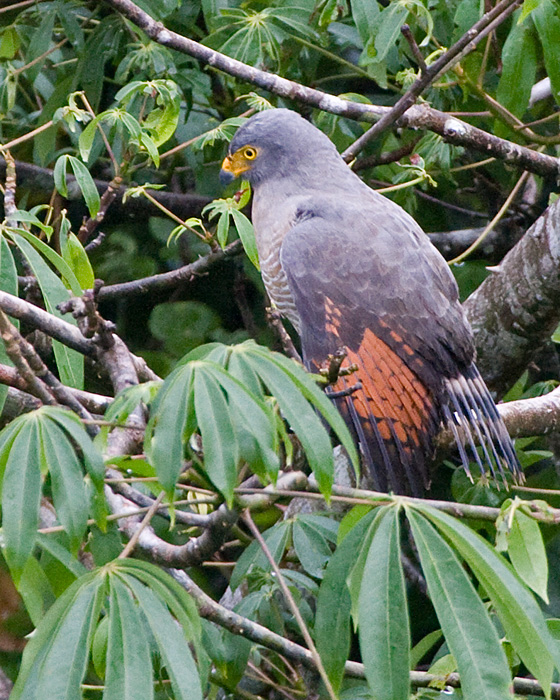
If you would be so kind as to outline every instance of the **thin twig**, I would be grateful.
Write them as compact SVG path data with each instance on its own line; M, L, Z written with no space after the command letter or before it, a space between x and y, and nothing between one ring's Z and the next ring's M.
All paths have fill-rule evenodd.
M16 75L27 70L38 63L45 59L49 55L59 49L69 41L68 38L64 38L64 39L54 46L49 49L39 56L34 59L30 62L18 68L13 71L12 75Z
M499 210L480 235L465 251L448 262L449 265L457 264L462 261L472 253L484 240L502 218L515 198L517 194L529 176L529 172L525 171L521 176Z
M149 524L156 513L161 502L165 494L166 493L162 490L148 511L131 538L123 550L118 556L119 560L128 557L132 552L136 546L142 532Z
M30 5L37 4L43 0L21 0L23 1L12 4L0 9L0 14L17 9L30 6Z
M17 138L3 145L0 145L0 152L4 152L24 142L32 139L36 136L49 128L53 125L53 121L49 119L49 121L24 135Z
M426 73L428 69L427 65L409 26L408 24L404 24L401 28L401 32L409 44L415 58L420 69L422 74Z
M294 344L290 336L283 325L281 313L276 308L268 307L266 309L266 319L269 326L279 339L283 349L286 354L287 355L301 364L303 364L303 361Z
M101 197L99 209L95 217L90 217L83 222L80 228L77 236L81 243L85 244L95 230L104 219L108 209L117 196L120 187L122 183L122 177L116 175L111 181Z
M265 540L251 518L250 511L246 510L244 514L244 519L253 535L257 541L270 564L277 578L278 583L286 599L288 605L297 622L303 637L314 659L317 670L324 684L328 694L331 700L337 700L337 698L319 654L299 609L289 589L275 560L266 544Z
M224 248L212 252L194 262L172 271L159 274L133 281L104 286L99 293L99 301L116 298L121 299L125 296L146 294L165 289L173 289L182 283L190 281L197 276L204 273L216 263L228 258L241 254L243 250L242 241L236 240Z

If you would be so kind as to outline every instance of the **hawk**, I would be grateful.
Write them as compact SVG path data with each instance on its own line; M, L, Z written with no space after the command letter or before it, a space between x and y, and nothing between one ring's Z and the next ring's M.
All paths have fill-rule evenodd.
M292 323L300 337L305 366L314 372L324 367L330 357L343 350L356 372L340 376L330 391L358 443L372 486L378 490L420 496L429 486L435 439L443 423L453 431L464 468L469 472L468 445L483 474L489 471L494 478L510 470L515 480L521 480L520 468L511 440L487 388L476 367L472 333L458 298L458 288L448 265L413 218L398 205L371 189L349 168L327 136L295 112L285 109L271 109L252 116L235 134L219 175L224 185L242 174L253 186L252 215L264 284L274 305Z

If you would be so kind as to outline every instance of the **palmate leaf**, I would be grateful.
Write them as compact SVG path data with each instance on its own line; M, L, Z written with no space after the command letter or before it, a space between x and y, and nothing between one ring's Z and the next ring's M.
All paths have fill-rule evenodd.
M333 455L329 437L322 423L317 417L313 409L317 410L332 428L346 450L357 472L359 468L359 461L355 445L341 416L332 403L316 383L313 378L294 362L251 341L246 342L223 351L223 347L213 347L206 357L222 364L242 382L249 380L252 386L258 383L267 387L270 394L274 396L286 420L302 444L321 490L324 494L328 494L332 485L333 471Z
M3 522L6 557L16 582L35 546L39 507L43 477L50 471L54 503L59 518L70 538L71 543L76 550L86 529L88 510L88 501L83 481L82 460L99 489L102 489L104 469L101 455L97 453L89 437L76 416L62 409L51 407L44 407L19 417L0 433L0 483L2 495ZM76 454L76 444L80 450L83 455Z
M40 700L45 697L72 700L81 696L80 685L85 674L90 645L101 607L104 589L104 576L100 576L98 572L91 572L77 580L52 606L32 637L25 649L19 674L10 697L14 700Z
M204 457L204 469L214 484L231 504L237 479L237 468L240 460L247 461L257 474L275 479L279 463L275 449L277 445L274 415L264 402L250 394L240 382L229 375L222 367L207 360L198 360L181 365L167 378L154 402L147 433L146 452L157 472L162 485L168 492L172 491L183 464L184 453L193 432L198 428L202 437Z
M542 688L548 693L554 667L560 668L560 653L546 626L541 610L532 595L519 579L510 566L483 538L459 521L446 514L419 504L415 509L431 521L446 537L452 546L467 563L486 591L500 619L507 637L514 649L530 672L536 677Z
M105 689L103 697L107 700L128 700L154 697L152 655L156 650L169 676L175 697L196 700L202 697L199 677L188 642L193 641L199 659L206 656L201 646L201 623L194 604L185 591L167 574L157 567L147 563L124 560L117 560L96 571L87 573L74 582L53 605L36 629L25 651L21 668L12 696L18 700L41 700L45 697L72 700L82 697L80 685L85 675L90 651L96 656L96 670L105 675ZM103 606L108 612L108 620L97 625ZM103 634L95 632L101 625ZM96 637L96 650L92 649Z
M461 679L462 692L466 699L505 700L511 697L511 676L506 658L495 628L483 604L456 555L429 521L412 509L407 513L432 602L434 606L448 646L456 662Z

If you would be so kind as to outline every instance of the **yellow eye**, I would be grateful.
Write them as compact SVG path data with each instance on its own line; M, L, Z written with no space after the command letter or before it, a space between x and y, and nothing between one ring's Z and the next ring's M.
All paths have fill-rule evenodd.
M243 156L248 160L252 160L256 158L257 154L257 152L255 148L251 147L246 147L243 151Z

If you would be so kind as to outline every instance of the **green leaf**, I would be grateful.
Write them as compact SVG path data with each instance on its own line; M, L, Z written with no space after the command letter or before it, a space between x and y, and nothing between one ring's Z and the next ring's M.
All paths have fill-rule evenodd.
M552 0L541 0L534 3L534 9L531 16L536 27L542 47L543 51L546 70L551 82L552 94L557 104L560 104L560 63L558 60L558 47L560 40L560 18L558 12L558 5ZM528 0L526 0L521 11L525 13L526 5L528 5Z
M324 536L323 536L304 521L296 519L293 525L293 530L292 534L294 547L297 556L304 570L312 576L322 578L323 574L323 570L331 555L331 550Z
M409 670L410 666L410 635L405 584L400 555L399 509L395 506L384 508L380 516L369 548L361 582L358 611L360 648L366 676L376 700L408 700L410 692Z
M492 700L511 698L511 676L505 655L493 623L460 562L450 547L424 517L413 510L407 512L431 599L437 614L448 646L455 659L461 679L461 687L466 700L481 698Z
M522 23L526 18L530 14L541 4L542 0L524 0L520 16L517 22Z
M253 225L245 215L240 211L234 209L231 213L233 218L234 223L246 253L249 259L258 270L260 269L257 246Z
M89 159L95 137L98 133L98 126L105 115L105 113L101 113L92 120L87 125L80 135L78 143L79 147L80 155L83 161L87 163Z
M422 660L423 658L434 646L442 637L443 632L439 629L428 634L422 639L411 649L410 660L410 666L411 670L414 670Z
M177 700L202 700L202 693L198 673L185 636L172 617L164 604L146 587L132 577L127 577L127 584L134 594L152 632L163 663L171 681L172 688Z
M74 174L77 183L81 191L89 211L90 217L94 218L98 212L100 207L100 198L97 188L89 171L85 165L79 160L73 156L65 154L58 159L54 169L54 175L55 187L64 197L68 197L67 179L66 178L68 165L70 165Z
M154 696L153 672L148 632L145 622L141 617L139 609L125 578L123 583L117 576L111 576L109 610L109 623L105 677L105 688L102 700L152 700Z
M60 319L64 316L57 310L57 305L68 300L69 296L68 291L60 280L52 271L30 243L21 234L13 237L15 242L27 259L35 275L44 298L47 311ZM75 388L83 388L83 367L84 363L83 356L76 351L70 349L58 341L53 340L53 348L62 383ZM77 325L75 320L71 316L63 318L66 322ZM80 295L81 291L77 282L76 295ZM68 269L74 279L73 273ZM50 248L52 253L56 255Z
M194 427L185 432L188 412L188 397L191 392L191 386L193 375L191 364L180 366L167 377L153 404L151 417L147 427L145 451L150 461L157 471L159 482L168 493L172 493L183 466L184 452L184 441L189 439ZM177 407L185 407L185 410L177 410Z
M33 635L25 650L19 675L10 697L14 700L42 697L57 698L57 700L74 700L82 695L80 685L86 672L89 649L99 614L102 599L104 578L96 571L76 581L57 601L51 608Z
M3 531L5 556L16 585L27 561L34 549L38 520L42 481L39 461L40 443L39 430L35 414L28 414L17 419L19 430L11 445L3 479L2 492Z
M550 688L554 664L560 668L560 657L547 628L541 611L532 595L520 581L510 566L483 538L459 521L446 514L421 505L414 507L431 521L449 540L453 547L466 561L490 598L504 628L507 637L522 660L544 689Z
M351 5L352 15L362 43L365 46L371 36L376 34L379 24L379 20L380 10L377 2L373 0L351 0Z
M230 508L233 501L233 491L237 483L238 447L228 405L222 389L212 374L207 371L201 371L201 367L196 368L194 383L194 402L197 419L201 433L204 458L204 469L213 483L226 499Z
M535 78L537 62L537 55L534 28L530 21L522 24L514 23L502 50L503 69L496 93L497 101L517 117L522 117L528 105L532 87L535 82ZM499 128L503 133L503 125Z
M394 47L401 34L401 26L406 23L409 13L407 6L402 2L397 1L392 3L382 10L377 21L377 29L374 42L375 51L371 58L375 58L376 62L382 62L391 48ZM366 48L370 50L371 40Z
M63 235L61 230L60 241L62 257L74 274L82 290L93 289L95 277L92 267L87 254L83 246L75 234L70 231L67 235Z
M11 250L5 236L0 236L0 290L7 292L18 297L18 286L17 271ZM12 366L13 364L11 360L6 353L4 344L0 339L0 363ZM0 385L0 412L2 411L8 392L8 385ZM19 323L13 318L12 322L19 328Z
M339 545L327 565L317 599L317 608L315 624L315 636L318 650L326 671L336 693L338 693L344 676L344 665L350 652L350 622L351 600L346 581L349 572L362 546L365 535L378 512L369 510L354 526Z
M515 512L508 539L508 554L514 568L521 579L548 604L547 588L548 580L548 563L544 543L538 523L527 515L517 508Z
M239 558L231 576L230 583L231 590L235 590L239 586L244 578L254 569L259 569L263 571L271 571L271 566L266 556L257 541L253 541L247 548ZM291 522L287 521L283 521L263 533L263 538L274 560L278 564L285 550L292 526Z
M88 510L88 505L81 466L73 446L70 442L67 435L54 421L42 420L39 425L41 437L41 447L50 473L55 509L59 520L69 537L72 550L76 554L87 526Z
M10 60L14 58L19 48L20 44L19 36L14 26L8 26L3 30L0 40L0 59L6 59Z
M76 578L83 576L87 571L83 564L79 561L63 546L51 535L37 533L37 545L60 563L64 567Z
M44 570L35 557L30 557L27 561L18 583L18 591L21 596L29 616L35 627L39 625L46 612L52 605L55 601L55 596Z

